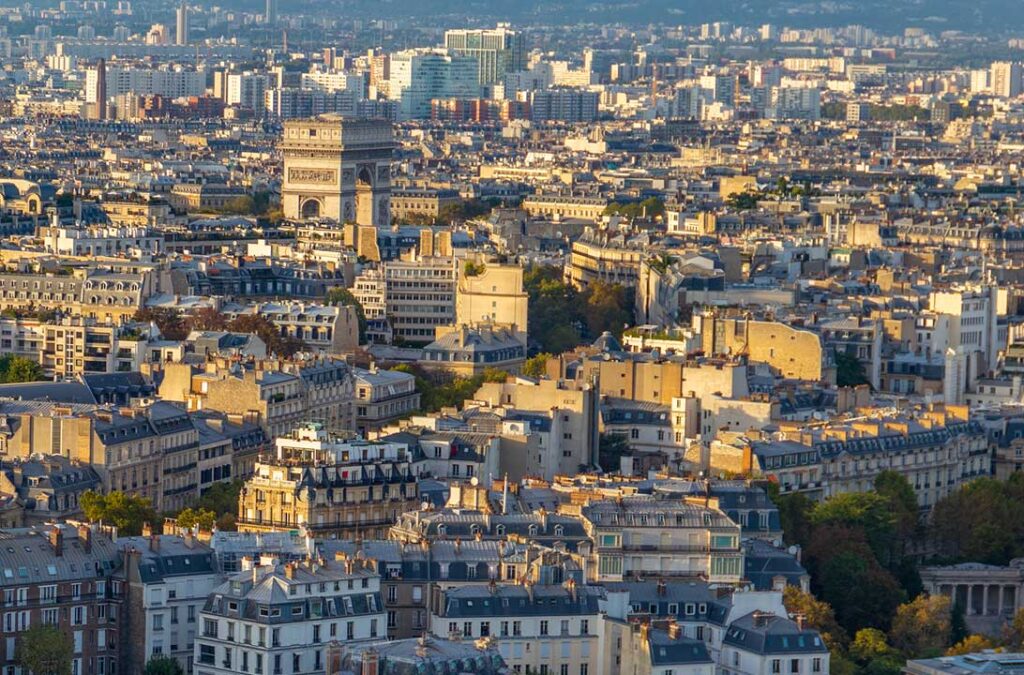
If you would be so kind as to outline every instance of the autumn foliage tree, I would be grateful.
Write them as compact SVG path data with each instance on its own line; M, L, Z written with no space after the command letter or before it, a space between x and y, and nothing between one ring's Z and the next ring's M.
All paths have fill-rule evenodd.
M832 651L838 651L845 648L849 639L844 629L839 625L832 607L810 594L793 585L786 585L783 594L783 598L786 609L791 615L803 615L808 625L818 630L827 647Z
M909 658L927 658L941 655L950 642L951 626L951 602L949 598L941 595L930 596L921 594L913 600L898 607L889 632L889 640L893 647L901 651Z

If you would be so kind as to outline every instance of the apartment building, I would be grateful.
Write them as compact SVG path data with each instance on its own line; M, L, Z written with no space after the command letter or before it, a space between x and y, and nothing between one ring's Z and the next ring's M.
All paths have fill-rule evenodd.
M304 526L321 537L354 538L381 538L404 510L419 508L419 496L414 458L407 444L348 440L329 433L323 425L311 423L276 438L276 453L274 457L261 458L256 464L254 475L244 484L239 500L238 528L244 532L263 532Z
M228 318L244 315L255 315L267 318L278 328L282 336L301 340L309 350L329 354L341 354L352 351L358 346L359 338L358 315L353 307L289 301L257 303L240 308L229 305L223 309Z
M370 369L353 368L355 384L356 429L363 437L370 431L379 429L389 422L411 415L419 408L420 394L416 389L414 376L404 372L378 369L374 364Z
M0 316L0 351L37 361L47 376L66 380L82 374L138 371L142 364L153 360L149 348L150 335L134 326L105 324L89 318L70 316L57 321L45 322L36 318Z
M116 542L123 559L117 578L122 579L123 597L122 624L124 633L122 675L140 675L144 670L145 664L154 657L162 656L174 659L186 674L193 673L193 657L195 638L200 628L199 615L211 593L222 581L210 547L198 542L190 531L181 536L169 534L119 538Z
M585 529L592 542L597 580L616 581L634 575L680 576L698 578L720 583L738 583L743 573L743 554L740 544L740 527L718 508L717 499L662 500L645 497L628 497L617 501L607 500L594 501L582 508L581 517Z
M601 615L599 609L600 590L569 579L562 585L525 583L521 585L501 584L485 587L464 587L439 591L430 625L431 634L437 637L453 637L459 639L491 638L502 657L516 673L546 673L550 675L576 675L601 672Z
M560 435L553 438L554 444L544 450L538 464L545 469L544 478L550 480L556 475L574 475L580 472L581 468L596 465L599 417L597 392L588 385L572 388L565 381L544 379L535 382L523 380L501 383L484 383L472 398L493 408L501 406L524 412L532 412L557 416Z
M373 309L372 313L378 317L383 303L383 315L390 323L394 338L423 345L434 340L436 327L454 324L456 319L456 287L458 272L455 259L434 257L415 260L392 260L381 263L379 271L368 271L357 277L353 291L358 300Z
M872 490L877 475L883 471L892 470L902 474L914 489L921 507L928 508L975 477L991 475L990 443L982 426L969 418L966 406L947 405L895 415L887 415L883 412L847 422L840 420L818 427L786 426L778 439L754 444L754 452L764 475L777 480L783 492L798 491L822 498L847 492L862 492Z
M379 577L365 561L346 559L328 561L322 558L309 558L301 562L253 564L214 589L199 614L200 624L194 651L194 669L200 675L227 675L239 672L270 673L313 673L326 671L330 646L334 642L354 643L381 640L386 635Z
M149 274L116 273L98 270L77 270L73 272L30 273L26 272L0 273L0 310L30 311L49 310L92 318L105 323L115 323L131 318L138 310L151 291Z
M0 587L3 591L2 622L4 639L0 641L0 662L9 673L21 668L17 653L19 635L34 626L51 625L60 628L70 639L72 646L71 673L81 675L117 675L121 664L122 628L119 620L123 584L112 575L119 563L119 552L113 541L97 528L59 524L22 529L7 529L0 533L0 542L5 550Z
M456 324L474 327L481 325L496 325L509 326L523 336L523 343L528 329L528 298L523 285L523 268L517 265L506 265L484 262L483 269L471 274L461 274L458 280L456 299Z
M164 375L159 392L162 399L184 403L190 411L209 410L244 416L262 426L269 437L284 435L297 426L313 419L336 431L355 429L352 371L345 362L327 358L317 358L301 360L272 360L240 362L234 359L217 358L208 360L203 369L189 364L171 363L163 364Z

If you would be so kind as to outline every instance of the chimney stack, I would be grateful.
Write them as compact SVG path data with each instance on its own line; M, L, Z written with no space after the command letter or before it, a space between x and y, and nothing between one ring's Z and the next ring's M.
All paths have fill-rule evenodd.
M294 563L290 562L285 564L284 570L285 572L285 577L290 580L294 578L295 567Z
M806 616L802 614L797 614L793 617L797 626L798 630L802 631L805 630Z
M679 640L682 636L682 631L680 625L675 621L673 620L668 623L668 634L669 638L673 640Z
M667 596L667 587L666 583L664 579L660 579L657 583L657 596Z
M60 524L55 524L49 532L49 537L50 543L54 550L54 555L60 558L63 554L63 533Z
M160 535L150 534L149 537L149 547L151 551L155 553L159 553L160 549Z
M153 533L151 523L145 522L142 526L142 533L141 533L143 537L151 537Z
M93 536L92 528L86 524L78 526L78 538L85 553L90 554L92 549L92 534Z
M377 651L373 649L368 649L362 653L362 664L361 675L378 675L379 665L379 657Z

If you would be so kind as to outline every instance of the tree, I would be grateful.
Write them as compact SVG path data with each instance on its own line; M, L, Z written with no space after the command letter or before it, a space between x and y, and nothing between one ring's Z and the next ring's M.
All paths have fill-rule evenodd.
M73 645L69 635L54 625L37 624L22 633L17 642L16 651L16 658L23 668L35 675L70 675L72 667Z
M982 635L974 634L966 637L947 649L945 653L946 656L952 656L968 654L978 652L995 647L994 643L987 637Z
M184 675L183 670L177 660L171 657L164 655L156 655L147 662L142 675Z
M552 354L545 352L536 355L526 360L522 369L522 374L533 379L540 379L546 375L546 369L548 360L554 358Z
M486 267L484 264L467 260L464 265L463 274L468 277L473 277L481 275L485 271Z
M812 589L816 596L831 606L840 625L850 634L867 627L886 629L897 607L904 599L904 592L890 573L880 566L863 530L848 525L827 523L815 526L812 538L806 549L806 564L812 580Z
M528 320L531 338L538 343L547 352L558 354L574 348L580 344L581 339L577 326L583 322L577 300L577 291L563 281L561 267L534 265L524 271L524 287L528 295Z
M197 504L197 509L210 511L221 516L228 514L234 514L238 511L239 496L244 483L241 479L235 479L231 481L214 483L201 494Z
M486 382L493 383L503 383L508 380L509 372L496 367L487 367L481 374L481 384Z
M950 635L950 642L955 644L959 643L968 637L968 628L966 624L966 619L963 606L958 602L954 602L951 608Z
M581 310L588 335L593 339L608 331L620 338L624 329L633 322L634 295L632 290L618 284L611 284L601 281L594 281L580 294Z
M44 379L44 374L40 365L33 360L23 357L6 354L0 357L0 383L22 383L35 382Z
M816 525L829 524L858 528L863 532L875 555L875 559L886 565L890 562L890 554L894 532L894 518L889 501L886 497L870 492L864 493L842 493L816 505L810 515L812 523Z
M87 519L93 522L102 522L115 526L122 535L140 535L144 523L152 523L156 521L156 514L149 499L130 495L117 491L106 494L99 493L92 491L86 491L79 502Z
M255 199L249 195L245 195L228 200L223 206L212 210L219 213L238 215L255 215L257 212L257 205Z
M235 317L227 326L230 331L255 334L266 344L268 352L287 358L306 348L305 344L301 339L289 336L283 336L275 324L264 316L253 314L242 314Z
M1008 481L1001 481L991 478L979 478L963 486L955 492L938 501L931 512L930 535L941 553L947 557L957 561L971 561L997 565L1006 565L1012 559L1021 555L1024 538L1024 477L1012 476Z
M861 668L862 675L897 675L901 672L904 661L900 654L887 643L885 634L880 630L873 628L866 628L857 632L849 650L849 655Z
M326 304L330 305L349 306L353 307L357 315L359 330L359 343L363 345L366 341L367 321L364 308L355 296L348 289L340 288L333 288L326 293L325 300Z
M919 507L916 495L911 485L903 475L893 470L886 470L877 475L874 484L876 493L888 500L893 518L893 532L887 557L883 562L896 576L911 598L918 595L922 589L917 563L907 555L909 549L920 536L922 530Z
M808 625L818 630L827 647L834 652L842 650L849 638L836 619L833 609L826 603L795 586L788 585L784 588L783 597L785 608L791 614L800 614L804 616Z
M191 529L197 527L201 530L209 531L213 529L216 523L217 514L212 511L205 509L193 509L189 507L182 510L178 515L176 521L178 526L182 528Z
M750 191L731 194L726 200L727 206L737 210L751 210L757 208L758 201L764 197L761 193Z
M619 433L602 433L599 439L599 463L602 469L607 472L619 472L621 458L630 451L630 446L629 441L625 434Z
M851 387L865 384L869 384L864 365L854 356L843 351L834 351L834 358L837 370L837 385L841 387Z
M1015 650L1019 650L1024 643L1024 609L1019 609L1014 615L1005 630L1006 635L1004 641L1010 647Z
M889 632L889 638L893 646L909 658L929 658L940 655L951 642L951 603L949 598L941 595L921 595L913 600L898 607Z
M796 492L786 495L780 495L778 483L769 483L768 492L770 497L778 509L785 543L791 545L806 546L810 540L812 527L810 519L810 514L815 505L805 494Z
M145 323L154 323L160 331L161 335L168 340L180 341L185 339L188 334L188 327L180 315L175 310L157 307L155 308L143 308L137 311L133 317L134 321Z
M211 307L205 307L199 309L190 315L187 321L187 324L190 330L211 331L221 331L227 329L228 321L224 314L217 310Z

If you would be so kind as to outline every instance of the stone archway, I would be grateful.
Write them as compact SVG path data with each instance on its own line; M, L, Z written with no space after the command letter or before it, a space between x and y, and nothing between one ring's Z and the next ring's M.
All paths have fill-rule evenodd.
M316 199L308 199L303 202L301 209L301 217L304 219L315 219L320 217L322 212L322 206L320 200Z

